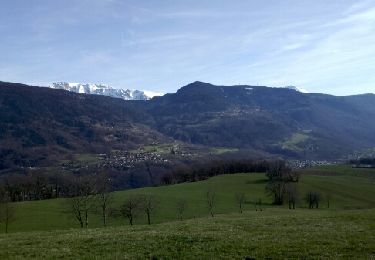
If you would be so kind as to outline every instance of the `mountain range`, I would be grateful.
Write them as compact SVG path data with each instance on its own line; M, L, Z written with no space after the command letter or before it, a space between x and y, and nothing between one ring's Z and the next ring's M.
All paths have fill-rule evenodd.
M92 94L108 96L116 98L120 98L126 100L147 100L153 97L148 95L143 91L138 90L122 89L117 89L107 85L100 84L76 83L59 82L57 83L53 83L48 87L55 89L61 89L77 93L86 94Z
M113 150L123 150L150 144L178 141L208 147L225 147L251 151L258 151L263 154L303 159L333 159L342 158L356 151L375 147L375 95L369 94L342 97L323 94L312 94L304 93L288 88L273 88L262 86L218 86L201 82L195 82L181 88L175 93L153 98L145 101L135 100L126 100L98 95L83 95L72 92L1 82L0 89L0 168L5 168L12 164L21 165L43 165L70 153L107 153Z

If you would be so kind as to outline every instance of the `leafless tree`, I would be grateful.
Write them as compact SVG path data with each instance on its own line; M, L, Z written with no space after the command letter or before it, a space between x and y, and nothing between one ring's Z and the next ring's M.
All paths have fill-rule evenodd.
M121 209L121 213L124 217L128 218L130 226L131 225L133 225L133 222L135 215L139 210L141 205L141 201L140 197L135 195L132 195L127 198L126 199L122 205Z
M4 193L0 194L0 223L4 223L5 225L5 233L8 233L8 230L9 224L15 220L15 210L14 206L11 202L11 199L7 193L3 192Z
M273 203L276 205L281 205L284 203L285 199L286 187L288 183L298 182L299 178L299 173L292 171L292 169L286 165L285 161L278 160L269 164L267 172L268 182L266 189L267 193L273 197Z
M213 191L207 191L206 194L206 198L207 204L211 217L214 217L214 209L216 205L216 193Z
M321 199L320 194L318 192L310 191L306 194L305 199L308 204L309 204L309 208L312 209L315 207L315 208L319 208L319 203Z
M85 177L80 176L75 178L73 183L72 192L73 197L68 200L69 201L71 210L77 220L80 224L81 228L85 227L86 229L88 226L88 217L89 213L95 206L94 184L91 178Z
M266 187L267 193L271 196L273 196L273 203L276 205L282 205L284 202L284 197L286 189L286 184L284 181L280 180L271 180L273 181L269 181Z
M151 214L152 216L155 212L158 205L158 202L155 196L149 195L143 195L140 197L141 201L141 206L147 216L147 220L149 225L151 224Z
M298 196L296 184L294 183L288 183L286 187L286 194L288 202L289 209L295 209L296 204Z
M331 196L332 198L331 193L327 192L329 193L326 193L325 197L327 204L327 208L330 208Z
M183 217L184 214L188 206L187 200L183 199L179 199L176 203L176 206L179 219L182 221Z
M96 176L95 190L96 194L96 200L100 209L103 223L104 226L108 225L107 224L108 217L110 210L110 206L112 202L113 198L113 196L111 192L110 194L111 188L111 179L110 177L107 173L104 172L100 173Z
M239 207L239 211L242 215L243 211L243 204L244 204L246 200L246 196L245 193L241 192L242 193L236 193L235 196L236 201Z

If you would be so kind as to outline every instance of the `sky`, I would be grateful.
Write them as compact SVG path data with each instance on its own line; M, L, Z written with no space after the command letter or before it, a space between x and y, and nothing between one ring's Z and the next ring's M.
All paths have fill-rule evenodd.
M19 82L37 85L48 85L53 82L103 83L118 88L128 88L168 93L194 81L201 81L221 85L245 84L278 87L293 85L314 92L342 95L346 95L375 92L375 0L263 0L52 0L0 0L0 81Z

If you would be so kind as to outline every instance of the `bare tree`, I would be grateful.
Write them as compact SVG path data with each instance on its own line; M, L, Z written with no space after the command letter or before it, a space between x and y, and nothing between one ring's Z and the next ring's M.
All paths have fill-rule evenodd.
M73 183L72 192L73 197L68 200L69 201L71 210L77 220L80 224L81 228L85 227L86 229L88 226L88 217L90 210L94 209L95 203L94 188L94 184L90 178L81 176L75 178Z
M267 171L268 183L266 187L266 190L269 195L273 196L273 204L277 205L281 205L284 203L285 199L286 187L288 183L298 182L299 178L299 174L297 172L293 172L291 168L286 165L285 161L278 160L269 164Z
M316 192L315 194L315 198L314 203L315 201L315 207L318 208L319 208L319 204L321 200L321 198L320 194Z
M111 192L110 194L111 188L111 180L108 174L104 172L98 175L96 179L95 189L96 195L96 200L100 209L103 223L104 226L106 226L111 204L113 199L113 196Z
M319 203L321 199L320 194L316 192L312 191L310 191L306 194L305 199L308 204L309 204L309 208L312 209L315 207L315 208L319 208Z
M216 205L216 193L213 191L207 191L206 194L206 198L207 204L211 217L214 217L214 209Z
M296 204L298 196L297 189L296 185L293 183L288 183L286 187L286 194L288 202L289 209L295 209Z
M151 214L152 216L155 212L158 205L158 201L157 200L154 196L150 195L144 195L140 197L142 209L143 209L147 216L147 220L149 225L151 224Z
M327 192L325 196L327 204L327 208L330 208L331 196L332 198L331 193L328 192L328 194Z
M69 200L71 206L71 210L75 217L79 223L81 228L85 227L84 226L84 213L83 215L84 208L83 210L84 206L83 205L84 203L81 197L77 196L75 197L74 197Z
M187 200L183 199L179 199L176 203L176 206L179 219L182 221L183 217L184 214L186 210L188 205Z
M131 225L133 225L133 221L136 213L137 213L140 208L141 204L141 201L139 197L140 196L132 195L127 198L126 199L122 205L121 209L121 213L124 217L128 218L130 226Z
M11 202L11 199L8 194L4 192L5 193L0 194L0 223L4 223L5 225L5 233L8 233L8 228L9 224L15 220L15 210L14 206Z
M275 180L271 181L267 184L266 189L269 195L272 196L273 196L273 204L278 205L282 205L284 202L284 197L286 189L286 183L282 181L278 180Z
M242 215L243 211L243 204L244 204L246 200L246 196L245 193L241 192L242 193L236 193L235 196L236 201L239 207L239 211Z

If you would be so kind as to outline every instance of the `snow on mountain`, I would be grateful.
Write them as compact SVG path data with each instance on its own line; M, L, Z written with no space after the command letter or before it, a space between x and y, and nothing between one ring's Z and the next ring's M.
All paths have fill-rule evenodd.
M155 96L163 96L164 94L160 92L156 92L147 90L143 90L144 94L149 97L151 98Z
M115 89L110 86L102 84L89 84L75 83L60 82L56 83L52 83L49 87L55 89L62 89L73 92L77 93L92 94L108 96L117 98L121 98L125 100L148 100L154 96L161 95L163 94L153 92L136 90L124 89Z
M305 89L294 86L286 86L283 88L285 88L297 91L303 93L308 93L310 92Z

